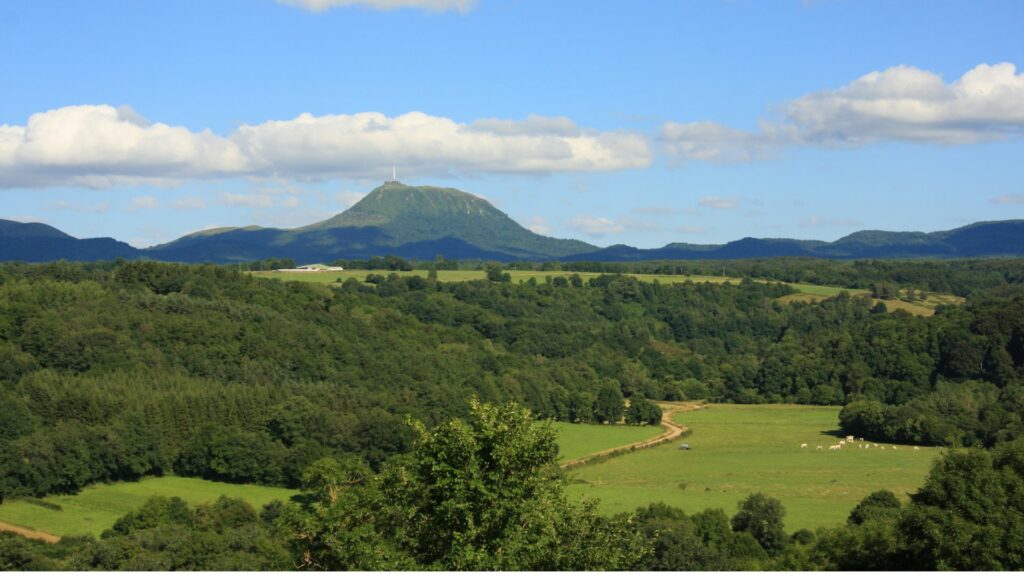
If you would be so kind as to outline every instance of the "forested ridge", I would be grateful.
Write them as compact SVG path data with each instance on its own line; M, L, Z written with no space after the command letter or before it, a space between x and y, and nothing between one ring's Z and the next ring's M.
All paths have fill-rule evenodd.
M454 417L471 418L469 398L495 403L511 401L531 409L530 419L606 421L620 418L623 401L705 399L735 402L790 402L844 406L838 427L869 438L953 446L993 447L1021 437L1024 408L1024 295L1017 276L1018 261L911 263L907 269L843 264L835 273L868 270L847 283L891 281L910 288L900 275L925 277L934 290L944 265L956 279L968 301L962 306L941 306L932 318L884 311L868 298L843 294L817 303L779 302L794 289L770 282L660 284L611 273L584 281L570 271L552 271L547 281L512 284L497 270L486 280L444 283L428 278L383 274L333 285L258 279L229 267L131 262L0 266L0 454L0 498L74 492L91 483L170 473L227 481L310 487L310 466L328 457L367 467L361 478L392 474L428 430ZM782 558L772 544L725 540L712 555L724 563L693 566L763 567ZM440 557L393 557L398 564L353 564L344 566L553 566L559 563L485 564L486 550L458 565ZM689 522L721 524L719 516L688 519L682 512L653 508L637 516L655 525L690 526ZM217 508L177 512L189 530L214 530L221 539ZM644 566L646 535L633 558L620 557L608 566ZM242 519L278 531L281 523L236 510ZM273 549L263 565L278 566L288 553ZM574 522L603 522L567 509ZM791 261L780 268L797 275L800 263ZM818 262L807 263L824 277Z
M464 414L471 394L485 401L517 400L542 418L575 421L602 420L596 401L600 395L667 400L706 398L714 401L843 404L842 427L865 437L947 445L989 445L1021 435L1024 407L1024 299L1014 283L974 292L966 305L943 307L933 318L879 312L869 299L840 296L813 304L777 302L792 289L772 283L662 285L610 274L584 281L570 274L518 285L484 281L440 283L428 278L377 275L374 285L353 280L334 286L259 280L226 267L139 263L11 265L0 268L0 379L5 409L0 424L0 463L4 495L74 491L90 482L172 472L215 479L296 486L307 464L327 454L357 453L373 467L408 448L407 415L432 423Z

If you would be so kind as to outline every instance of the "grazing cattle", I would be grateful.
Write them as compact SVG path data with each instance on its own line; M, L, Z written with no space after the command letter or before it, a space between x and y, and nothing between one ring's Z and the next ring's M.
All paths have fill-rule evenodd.
M881 451L882 450L885 450L885 446L880 446Z
M920 448L916 446L914 448L915 451L918 451Z
M850 435L849 435L847 436L846 437L846 441L852 443L854 440L854 436Z
M806 443L802 443L800 446L800 448L807 448L808 446L808 444Z
M822 450L823 448L823 446L819 445L816 448L816 450Z
M845 444L847 442L844 440L840 440L838 443L840 446Z

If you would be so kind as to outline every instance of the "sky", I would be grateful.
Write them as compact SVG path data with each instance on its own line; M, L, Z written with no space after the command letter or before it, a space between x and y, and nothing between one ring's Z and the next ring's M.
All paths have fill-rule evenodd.
M835 239L861 229L936 231L984 220L1024 218L1024 1L648 0L641 2L577 0L11 0L0 5L0 219L45 222L78 237L110 236L144 248L197 230L223 226L295 227L319 221L344 210L392 174L407 184L452 186L483 197L534 232L596 243L656 247L672 242L720 243L748 236Z

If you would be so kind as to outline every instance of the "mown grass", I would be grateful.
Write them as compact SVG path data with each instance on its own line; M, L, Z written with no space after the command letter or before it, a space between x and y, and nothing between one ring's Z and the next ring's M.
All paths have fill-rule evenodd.
M558 431L559 461L564 461L578 458L607 449L626 445L655 437L663 432L663 428L659 425L638 426L616 425L573 424L562 422L554 422L554 428Z
M117 519L139 507L151 496L177 496L192 504L212 502L222 495L244 499L258 509L273 500L286 500L296 493L292 490L262 486L229 484L198 479L168 476L147 478L140 481L93 485L74 495L48 496L42 501L60 507L60 511L25 500L7 500L0 507L0 521L61 536L78 535L99 535L105 530L111 528Z
M787 531L841 524L861 498L879 489L890 489L903 499L921 485L940 449L922 447L918 452L907 446L865 449L848 448L832 452L826 448L839 440L828 433L836 427L839 408L783 405L711 405L703 410L677 414L676 420L692 430L685 440L628 454L571 471L570 491L574 496L599 498L601 511L610 514L631 510L659 500L693 513L708 508L722 508L730 515L736 512L738 502L752 492L762 492L782 500L787 512L786 523ZM680 442L689 443L691 451L679 450ZM801 450L800 443L809 443L809 447ZM821 444L825 450L814 449Z

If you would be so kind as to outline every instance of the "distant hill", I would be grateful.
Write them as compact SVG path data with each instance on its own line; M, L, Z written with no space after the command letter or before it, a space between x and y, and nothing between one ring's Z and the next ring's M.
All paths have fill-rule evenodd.
M565 259L571 261L629 261L675 259L736 259L799 256L839 259L855 259L870 258L881 259L904 258L960 258L990 256L1024 257L1024 219L992 222L980 222L952 230L928 233L911 232L860 231L832 242L808 240L746 238L720 245L671 244L655 249L640 249L619 245L588 253L576 254Z
M328 261L340 258L356 258L392 254L410 258L431 259L440 253L449 258L474 258L504 260L551 260L598 249L584 242L546 237L527 230L482 198L451 188L409 186L396 182L390 182L377 188L349 209L329 219L297 229L245 228L216 229L188 235L170 243L148 249L147 255L156 259L191 262L208 261L228 262L282 256L301 261Z
M81 261L110 260L121 258L131 259L139 257L140 251L123 242L108 238L77 239L49 225L38 223L23 223L0 219L0 261L48 262L62 259Z
M168 243L140 251L110 238L76 239L50 226L0 220L0 260L47 261L60 259L83 260L147 258L157 260L185 262L234 262L286 256L302 263L392 255L423 260L432 259L439 253L450 259L600 261L604 262L685 259L736 259L799 256L839 259L950 258L993 256L1024 256L1024 220L980 222L952 230L928 233L918 232L859 231L832 242L812 240L746 238L719 245L672 243L660 248L642 249L620 244L601 248L576 240L551 238L529 231L484 199L455 189L386 182L347 210L324 221L291 230L259 227L219 228L195 232Z

